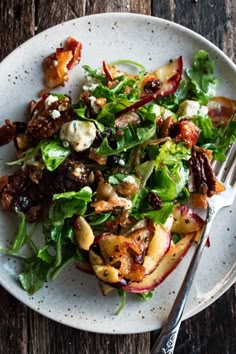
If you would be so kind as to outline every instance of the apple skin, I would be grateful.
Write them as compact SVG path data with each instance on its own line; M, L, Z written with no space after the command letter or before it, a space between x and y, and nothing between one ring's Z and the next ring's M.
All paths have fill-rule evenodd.
M154 225L155 231L154 230L154 235L151 241L146 254L144 258L143 266L145 267L145 275L147 275L153 272L156 268L169 249L170 248L171 240L171 236L170 232L168 232L161 226L163 225Z
M140 293L152 290L157 287L161 283L162 283L167 276L172 272L183 258L191 246L194 240L195 233L189 233L184 236L178 243L172 245L160 263L157 267L152 273L148 275L139 283L135 282L129 284L123 287L124 291L135 293Z
M203 227L205 222L204 221L199 215L195 213L192 209L185 205L180 205L175 208L173 212L174 220L171 228L171 232L183 235L188 233L195 232L202 230Z

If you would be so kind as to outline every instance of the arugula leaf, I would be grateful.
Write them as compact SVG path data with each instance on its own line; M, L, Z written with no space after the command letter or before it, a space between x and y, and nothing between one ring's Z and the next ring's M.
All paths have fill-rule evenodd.
M42 157L47 169L50 171L54 171L69 155L71 153L71 149L70 148L66 148L63 146L61 141L57 140L56 140L47 139L42 141L41 145L41 149Z
M26 220L25 215L25 214L19 211L18 210L17 214L20 220L20 221L17 234L16 235L12 248L13 252L18 252L19 249L24 245L27 240Z
M105 85L107 84L107 79L106 75L102 72L101 71L92 69L89 65L84 65L82 66L85 71L87 74L89 76L95 79L99 82L100 82Z
M44 286L45 281L47 281L47 276L49 271L51 267L51 264L49 264L41 259L35 257L25 263L25 268L24 272L20 273L18 278L24 290L26 290L29 294L33 294L34 293Z
M46 243L44 247L43 247L38 251L37 256L39 258L43 261L49 264L52 264L54 261L55 256L54 258L51 254L50 254L48 249L51 245L50 241L49 243Z
M15 161L9 162L7 162L8 167L9 166L13 166L16 165L21 164L29 160L33 159L37 156L39 152L43 141L41 141L35 148L31 149L28 150L23 153L23 157Z
M150 139L155 135L156 129L156 124L152 122L152 123L147 124L147 126L142 128L137 128L136 130L131 126L126 127L122 129L123 134L119 135L116 135L116 148L113 148L110 146L107 138L105 138L100 146L96 149L96 153L101 155L110 156L108 155L118 154L122 152L132 148Z
M70 256L68 257L67 257L61 261L61 262L57 267L56 266L52 272L51 271L50 277L52 280L56 280L55 279L58 275L59 273L63 271L65 267L73 261L75 260L75 256Z
M79 191L75 192L75 191L59 193L53 195L53 199L54 201L60 199L79 199L88 202L90 202L92 197L92 191L90 187L86 186Z
M153 290L151 291L144 292L142 293L138 293L137 296L138 296L140 300L146 301L150 300L153 296Z
M200 128L200 133L197 144L201 146L201 145L205 143L210 143L208 142L213 141L215 142L218 136L218 134L217 130L213 126L211 118L208 116L196 116L194 117L190 120Z
M83 119L84 120L89 121L94 123L99 131L103 132L105 128L103 124L101 123L96 119L94 119L86 117L87 108L85 107L81 107L83 108L74 108L74 111L78 117Z
M121 303L119 307L115 313L115 315L119 315L119 314L125 306L126 304L126 291L123 289L119 289L117 290L119 295L121 299Z
M107 220L108 220L111 215L111 212L106 212L108 213L101 213L97 216L95 218L89 219L89 222L90 226L96 226L102 224Z
M123 60L118 60L111 63L109 64L112 65L124 65L122 64L128 65L126 64L136 66L140 69L139 77L139 80L143 77L146 71L144 66L141 64L135 61L127 59L121 59Z
M211 97L215 96L215 91L216 87L219 82L219 78L213 77L215 66L214 62L206 51L200 50L193 56L193 62L192 69L186 69L186 73L191 82L192 86L192 91L193 91L198 102L203 105L207 103Z
M156 224L164 224L169 216L173 211L175 207L175 205L171 202L163 202L162 204L162 208L158 210L150 210L142 213L142 216L148 217L150 219Z

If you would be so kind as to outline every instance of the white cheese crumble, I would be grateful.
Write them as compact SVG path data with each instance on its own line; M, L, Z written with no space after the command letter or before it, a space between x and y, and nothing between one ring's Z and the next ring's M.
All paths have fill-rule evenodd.
M89 91L93 92L96 88L98 85L99 84L91 84L89 85L88 83L87 85L83 85L83 90L85 91Z
M200 106L199 102L191 100L186 100L180 104L178 109L177 114L180 116L191 116L200 115L204 116L208 114L208 108L205 106Z
M64 141L67 141L72 146L75 151L83 151L89 148L92 144L96 136L96 127L94 123L86 121L73 120L73 121L63 124L63 125L60 131L60 139Z
M52 119L56 119L60 117L61 115L61 114L57 109L56 111L55 109L51 111L50 114L50 115Z
M96 104L96 99L97 101L96 97L92 96L91 97L90 95L89 100L91 104L92 110L93 108L94 113L98 113L100 110L99 106Z
M125 161L121 159L118 161L118 163L120 166L124 166L125 165Z
M59 101L58 100L58 98L56 96L50 95L45 99L44 106L45 104L45 109L49 109L49 108L53 102Z
M135 184L136 182L135 178L132 176L129 175L127 176L123 179L123 183L124 182Z

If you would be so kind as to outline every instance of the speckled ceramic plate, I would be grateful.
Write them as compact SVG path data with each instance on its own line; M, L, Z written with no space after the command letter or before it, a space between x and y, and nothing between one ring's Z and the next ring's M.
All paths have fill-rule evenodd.
M113 13L85 17L61 24L37 35L11 53L0 65L0 113L1 119L24 120L27 104L33 98L37 98L37 94L42 88L42 59L53 51L71 35L83 43L82 63L70 72L70 80L60 92L69 93L75 99L80 89L83 75L82 64L88 64L94 67L100 67L103 59L108 62L123 58L135 60L144 64L149 71L165 63L170 59L182 55L185 67L189 65L193 54L199 49L206 49L215 60L218 73L223 79L218 93L233 98L235 93L235 85L236 69L234 64L218 49L204 38L185 28L162 19L133 14ZM61 323L80 329L104 333L135 333L153 330L161 326L173 302L191 255L190 251L175 271L156 289L153 298L147 302L139 301L135 295L129 294L126 307L118 317L114 315L120 300L115 292L106 297L102 296L96 279L81 272L73 266L67 269L53 282L49 282L46 287L31 297L20 288L16 276L19 265L17 261L5 256L0 256L0 282L6 289L21 301L33 309L46 316ZM197 313L213 302L229 288L235 280L236 229L235 218L236 202L232 207L222 210L218 215L211 232L211 246L204 251L200 267L193 286L184 317L187 318ZM0 247L7 246L16 228L15 217L1 212L0 223ZM4 167L4 163L14 158L14 149L6 146L0 149L1 162L0 175L11 172Z

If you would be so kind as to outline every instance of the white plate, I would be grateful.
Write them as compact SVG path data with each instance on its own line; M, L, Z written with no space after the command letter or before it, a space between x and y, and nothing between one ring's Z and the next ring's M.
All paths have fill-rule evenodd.
M61 24L43 32L31 39L11 53L0 65L0 112L1 119L23 120L29 100L37 97L37 93L42 89L42 59L53 51L71 35L83 43L82 63L70 72L70 82L58 91L72 94L73 98L77 97L83 75L82 64L88 64L94 67L100 67L102 60L111 61L124 58L130 59L143 63L149 71L182 54L185 67L190 65L193 54L200 49L206 49L215 60L218 74L223 78L218 93L233 98L235 93L235 86L236 69L233 63L215 46L199 35L181 26L162 19L139 15L120 13L112 13L84 17ZM116 333L122 334L143 332L160 328L169 310L181 281L191 254L191 251L174 272L156 289L153 298L147 302L142 302L130 293L125 310L118 316L113 315L120 301L116 293L102 297L96 278L82 273L72 266L64 271L56 281L48 283L46 287L31 297L21 289L16 279L17 262L5 256L0 256L0 283L13 295L31 308L52 319L75 328L102 333ZM187 318L197 313L213 302L229 288L235 281L236 226L234 218L236 209L236 204L220 212L211 231L211 247L205 250L191 293L184 317ZM16 228L14 216L1 213L0 226L0 247L8 245ZM0 149L1 157L0 175L6 173L4 162L15 158L14 149L6 146Z

